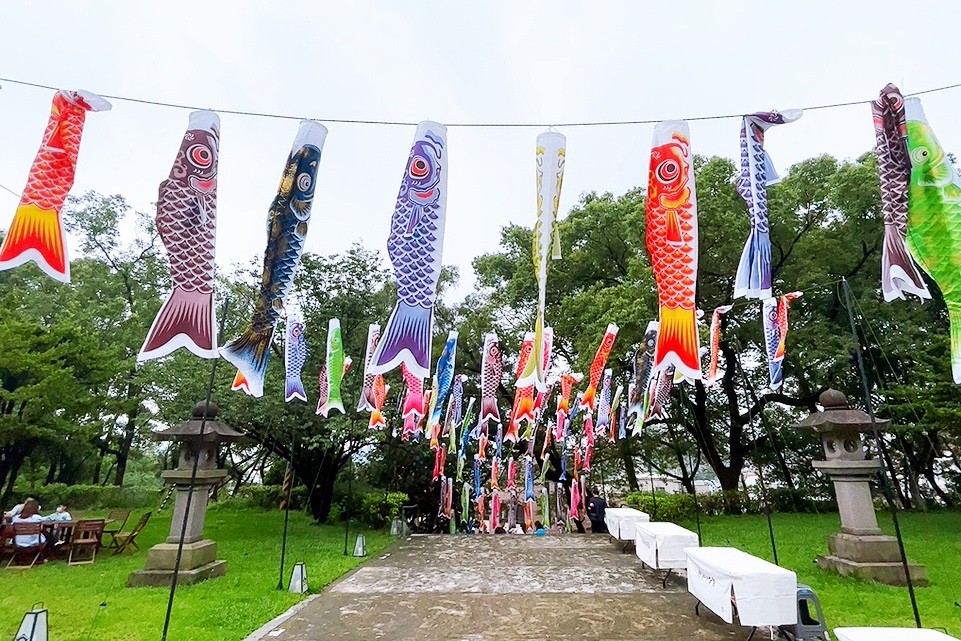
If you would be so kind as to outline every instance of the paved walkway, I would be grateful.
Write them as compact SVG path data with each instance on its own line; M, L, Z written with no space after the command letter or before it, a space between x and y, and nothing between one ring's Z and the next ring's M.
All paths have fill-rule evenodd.
M514 641L557 639L621 641L722 641L746 639L748 630L725 625L710 613L694 614L695 600L687 593L684 579L668 581L667 588L662 588L660 575L644 568L634 554L624 554L604 536L563 535L546 537L477 535L473 536L413 536L331 586L292 617L264 631L263 640L298 641L370 641L380 639L395 641Z

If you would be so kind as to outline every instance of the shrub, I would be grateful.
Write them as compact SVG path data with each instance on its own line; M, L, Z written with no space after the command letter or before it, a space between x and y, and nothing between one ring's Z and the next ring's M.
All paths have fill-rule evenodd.
M335 516L345 518L349 514L350 518L357 520L374 529L381 529L387 527L400 513L400 508L408 501L408 495L400 492L369 491L355 496L350 510L346 504L348 499L342 499L339 505L334 506L339 508L336 516L332 508L330 519L334 520Z
M160 501L160 488L153 490L142 487L124 487L77 484L69 485L56 483L32 488L18 488L16 495L20 500L28 496L36 498L41 505L44 513L53 511L58 504L66 504L69 510L126 508L133 509L152 507Z
M695 518L696 513L694 498L691 494L667 494L659 491L654 498L650 492L635 492L625 496L625 503L649 514L653 520L675 521ZM712 516L724 514L753 513L764 513L764 504L760 499L759 492L752 491L750 495L737 491L735 492L717 492L697 495L698 503L697 507L702 516ZM821 497L813 497L801 490L791 490L787 488L777 488L769 491L770 509L775 512L828 512L837 510L836 503Z
M279 509L283 496L283 485L247 485L240 489L237 496L230 501L239 502L256 509L269 510ZM293 488L291 494L291 510L300 510L305 508L308 496L308 490L306 486L301 485Z

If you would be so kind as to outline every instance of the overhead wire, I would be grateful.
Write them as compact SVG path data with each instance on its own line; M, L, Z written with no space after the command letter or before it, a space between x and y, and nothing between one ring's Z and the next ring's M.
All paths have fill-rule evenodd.
M408 127L417 126L417 122L385 119L355 119L312 117L265 112L252 110L202 107L178 103L119 95L99 94L106 99L160 107L191 110L208 109L223 114L289 120L302 120L307 119L330 123L358 125L400 126ZM448 128L500 128L595 127L626 126L656 124L665 118L656 119L580 121L560 122L463 122L445 123ZM846 107L871 103L873 99L868 100L853 100L807 106L801 109L811 111ZM682 119L689 121L703 121L741 118L750 110L737 113L691 116ZM58 87L39 83L8 78L0 78L0 82L46 90L57 91ZM922 90L906 94L906 97L923 95L961 88L961 82Z

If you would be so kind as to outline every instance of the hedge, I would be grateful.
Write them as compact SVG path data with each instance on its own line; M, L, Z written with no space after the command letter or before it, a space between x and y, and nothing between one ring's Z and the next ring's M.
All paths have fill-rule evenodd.
M654 497L650 492L634 492L625 496L624 503L648 513L653 520L674 521L695 518L695 503L693 495L687 493L679 494L667 494L659 491ZM742 492L716 492L697 495L698 507L702 516L710 516L734 513L760 513L764 511L764 503L756 496L750 496ZM768 496L771 510L775 512L804 512L811 513L836 511L836 502L808 496L801 491L779 488L770 491Z
M42 507L42 513L53 512L58 505L65 504L69 510L104 509L124 508L133 509L152 507L158 504L161 499L161 488L156 489L93 485L76 484L72 485L56 483L32 488L17 488L15 498L18 503L29 496L37 499Z

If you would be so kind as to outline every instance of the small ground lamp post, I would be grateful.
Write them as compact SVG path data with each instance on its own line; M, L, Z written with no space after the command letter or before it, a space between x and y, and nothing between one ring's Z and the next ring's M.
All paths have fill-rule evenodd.
M182 443L178 469L163 472L164 483L173 486L176 495L170 532L165 542L153 546L148 552L144 570L129 575L128 586L135 587L147 586L162 587L170 585L175 569L181 533L185 533L177 583L189 585L225 574L227 570L226 561L216 559L217 543L202 536L210 489L227 476L227 471L218 468L217 455L220 444L238 441L244 438L242 434L216 420L219 410L216 404L212 403L200 403L194 408L191 419L179 425L154 433L157 439Z
M813 467L827 475L834 485L841 521L841 532L831 535L828 540L829 554L816 558L819 566L845 576L853 576L891 585L906 585L906 577L898 541L895 537L884 535L879 528L871 491L870 483L882 468L880 459L867 459L862 434L873 432L871 417L863 411L849 408L844 393L829 388L819 396L819 403L824 407L823 411L813 413L796 425L797 429L814 431L821 436L825 460L813 462ZM911 579L915 585L928 585L925 567L909 562ZM889 420L875 419L875 427L880 431L887 427Z

